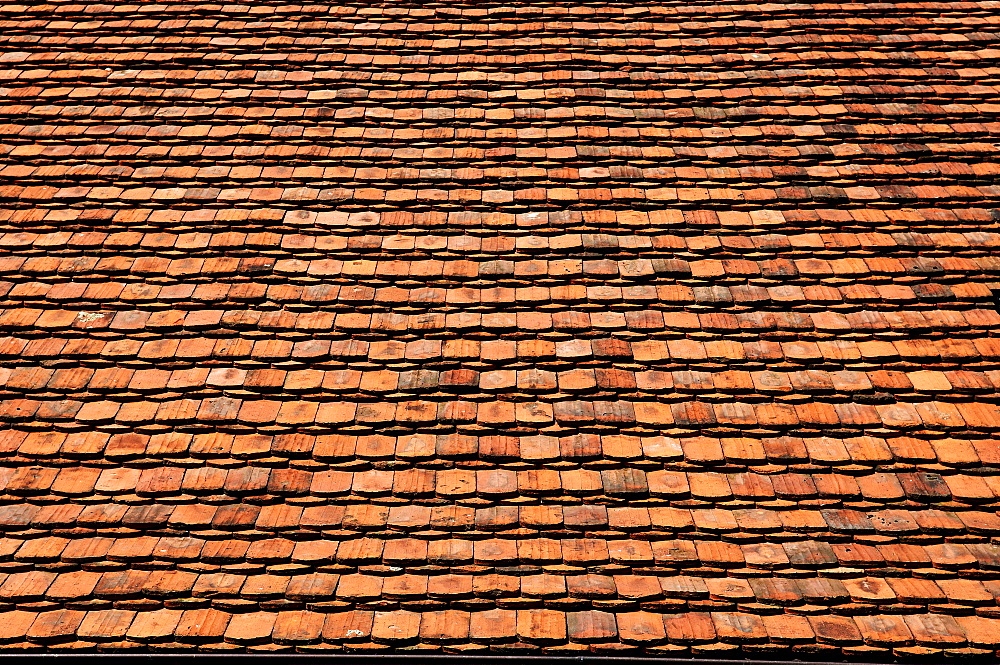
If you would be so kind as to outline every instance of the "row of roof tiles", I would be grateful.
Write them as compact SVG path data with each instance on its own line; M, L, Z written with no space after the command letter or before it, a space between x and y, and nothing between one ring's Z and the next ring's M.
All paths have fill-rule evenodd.
M855 388L866 391L866 381L874 387L905 392L913 385L900 370L911 369L906 365L896 365L900 360L927 365L943 364L941 370L962 369L945 365L980 362L991 372L1000 351L994 338L961 339L956 338L790 341L755 341L671 339L628 340L612 337L567 340L525 339L448 339L390 340L328 339L301 340L271 337L256 340L209 337L167 337L145 341L132 338L108 340L95 337L0 337L0 356L19 358L73 358L79 360L151 362L167 359L182 363L210 360L222 362L323 362L346 363L368 363L385 366L401 364L464 361L481 363L476 369L522 362L585 362L597 357L606 363L660 365L665 370L690 369L720 369L712 363L737 361L767 365L787 364L779 369L797 369L802 366L855 365L850 371L869 371L870 376ZM16 310L6 310L1 321L5 329L34 327L41 332L95 321L98 315L69 310L25 310L18 315ZM199 386L208 374L186 373L186 368L173 370L177 378L148 374L146 378L163 377L171 387ZM103 367L100 381L109 381L108 387L127 388L134 369ZM175 327L188 315L181 310L156 313L135 312L135 320L141 323L149 316ZM719 377L718 387L753 389L751 376L737 372ZM374 388L391 392L399 387L397 372L370 373ZM973 389L994 385L988 375L973 372L955 376ZM283 386L285 375L262 371L253 376L264 386ZM674 388L663 374L637 372L660 389ZM444 379L457 386L470 385L476 374L455 372ZM224 319L215 312L207 321L226 325L256 323L257 319ZM496 321L498 334L517 328L516 315ZM761 318L759 329L767 329L787 318ZM306 331L328 330L328 325L301 326ZM623 378L618 387L628 389L633 382ZM612 325L624 326L624 321L609 320ZM137 324L127 329L142 330L145 326ZM291 330L291 324L278 327ZM822 391L824 382L815 386Z
M559 188L529 187L513 189L426 189L334 188L324 189L305 187L286 188L276 187L238 188L190 187L68 187L7 185L0 187L0 199L17 199L23 201L53 201L80 200L114 202L150 201L167 204L179 201L207 202L250 201L268 202L281 201L357 202L403 206L408 203L455 202L474 205L478 202L491 205L559 203L563 205L580 202L598 205L604 202L661 202L676 201L687 203L711 200L718 202L819 201L842 198L864 201L883 199L910 201L931 198L937 200L980 200L1000 197L1000 187L989 185L978 187L925 185L915 188L899 185L848 188L842 191L837 188L796 186L746 189L722 188L641 188L637 187L607 188Z
M876 568L888 577L934 579L941 589L953 588L952 600L974 606L997 606L998 583L992 580L1000 561L996 546L955 536L956 543L933 535L908 534L915 543L878 543L875 535L854 540L816 530L814 536L836 541L804 540L801 533L777 532L775 541L760 532L719 535L711 531L684 535L682 540L667 540L685 518L684 511L651 508L653 541L636 540L613 528L596 536L581 533L596 526L586 522L561 525L528 520L528 508L522 508L527 526L517 529L517 522L485 523L481 527L492 531L470 532L471 522L455 539L453 519L465 517L460 510L428 509L429 515L391 515L392 533L384 533L387 509L353 507L289 507L284 513L248 506L236 511L209 506L197 511L164 506L109 505L84 509L76 521L71 515L45 523L43 511L31 506L22 511L42 528L29 531L30 539L19 537L29 523L4 525L10 535L3 542L4 569L15 576L0 592L0 598L17 597L22 580L51 582L61 570L124 570L123 563L141 570L177 566L179 570L202 572L223 568L229 572L263 572L263 566L281 576L300 575L314 569L351 573L356 569L375 576L397 575L403 567L433 577L448 574L539 573L538 565L553 575L581 574L583 569L600 570L602 574L638 574L660 577L665 592L677 574L711 578L731 574L737 579L759 579L769 572L798 579L804 589L812 582L844 591L840 585L822 579L862 580ZM962 515L974 526L989 518L987 513L936 514L928 510L920 525L933 530L941 522L955 531L963 527L955 515ZM344 515L344 529L325 529L326 539L319 537L316 521ZM889 511L872 517L891 523L893 518L914 529L903 511ZM808 511L802 521L783 513L798 531L806 531L810 514L820 521L819 513ZM882 592L868 599L884 603L897 601L895 594ZM628 520L631 532L642 528L641 520ZM174 530L165 529L172 510L175 515ZM137 529L158 531L157 535L134 535ZM282 517L301 512L292 526ZM504 584L493 586L494 595L503 595ZM696 593L697 582L683 582ZM739 511L751 518L757 511ZM279 536L291 533L299 537L292 539ZM786 578L790 592L796 585Z
M555 470L549 469L514 470L453 468L444 470L425 469L310 472L298 469L178 467L165 465L154 469L11 466L0 471L0 491L8 495L36 495L43 492L67 496L109 495L170 496L178 493L334 497L398 496L432 498L478 497L494 501L505 497L570 496L645 497L722 502L737 499L765 502L777 499L815 499L889 501L994 503L1000 495L1000 483L990 476L917 472L879 473L855 477L846 474L758 473L720 473L704 471L646 471L632 468ZM644 454L637 439L629 442L627 437L608 437L608 445L619 444L616 458L635 459ZM406 456L412 460L427 459L433 454L425 440L410 441ZM524 460L530 462L557 458L559 452L524 449ZM266 439L260 447L243 451L248 456L266 453ZM971 444L965 462L979 461ZM313 451L318 459L330 459L323 447ZM861 444L874 442L852 440L858 453ZM883 463L889 459L889 449L881 451ZM109 456L130 451L109 449ZM814 448L822 460L823 448ZM653 449L658 443L654 440L646 446ZM183 446L183 435L174 439ZM905 530L895 525L891 531ZM176 447L170 453L184 452Z
M372 285L330 283L330 273L340 272L339 261L318 261L301 281L294 278L275 283L256 281L169 283L175 275L161 278L165 283L98 281L99 274L86 281L54 284L40 281L0 282L0 327L10 331L37 323L42 330L59 321L59 327L130 329L151 328L204 328L206 319L219 321L235 303L267 303L267 310L245 316L242 326L259 324L262 329L302 327L325 333L333 333L337 314L372 314L343 311L353 305L375 310L399 308L429 310L442 306L476 308L443 325L456 331L481 323L486 330L509 328L523 321L529 331L561 330L596 331L630 328L639 331L760 331L762 318L789 322L788 330L848 330L856 320L859 332L884 330L911 316L921 331L945 325L957 329L982 326L996 316L987 309L963 309L993 302L993 291L988 284L972 282L898 284L860 281L842 286L815 284L693 286L670 284L637 286L570 284L557 285L573 275L557 275L553 285L522 286L532 277L509 277L516 286L461 287L461 266L448 266L459 275L446 277L452 284L388 286L390 275ZM47 300L56 305L114 307L79 318L80 310L35 308L25 305ZM168 270L168 259L137 261L139 269L148 268L151 277L158 264ZM356 316L342 319L346 329L368 328L371 323ZM495 309L544 306L553 311L490 312ZM734 313L684 311L682 307L696 307L701 310L738 307ZM676 326L665 323L661 311L682 315ZM179 302L190 302L194 311L163 309ZM137 304L151 305L160 312L120 309ZM899 313L900 306L919 305L924 312ZM821 303L844 311L816 312ZM219 310L202 310L206 302L220 306ZM613 307L611 311L586 311L604 305ZM246 261L252 267L261 273L261 263ZM264 274L260 278L273 282L277 276ZM238 264L237 260L219 260L218 264ZM755 312L744 311L747 305L761 308ZM781 265L769 267L780 277ZM637 309L655 304L663 309ZM467 281L478 278L465 272ZM327 279L326 284L307 277ZM871 311L874 305L888 311ZM786 310L798 306L802 313ZM129 258L118 265L133 263Z
M417 17L487 16L492 15L537 16L570 14L639 16L648 14L667 15L696 15L717 16L724 13L726 20L743 13L760 15L781 14L815 14L824 18L831 16L850 22L868 23L866 19L855 19L854 16L877 15L876 24L897 20L904 25L922 25L933 26L942 24L924 16L956 15L952 25L975 25L984 21L971 15L978 12L990 16L978 2L943 2L874 3L864 4L846 16L839 5L824 3L767 3L716 5L708 4L670 5L643 4L639 5L568 5L545 3L518 6L494 5L480 8L439 6L430 8L401 6L371 7L365 4L320 5L286 4L268 1L251 3L178 5L167 4L124 5L124 10L131 12L183 12L186 8L195 13L212 11L219 12L272 14L293 13L330 13L342 15L376 16L383 15L411 15ZM64 3L58 3L32 5L9 3L3 5L3 11L11 13L106 13L111 6Z
M520 182L539 181L549 184L575 183L579 179L599 179L619 183L634 180L681 181L677 184L692 185L698 180L772 181L780 176L812 187L828 176L851 177L878 185L878 179L865 176L891 176L903 183L912 181L933 182L936 176L942 176L937 182L947 186L956 181L943 176L971 176L986 177L997 173L998 165L994 163L923 162L912 164L887 166L860 164L842 166L772 167L762 166L708 169L697 167L642 169L626 166L545 169L540 167L432 168L419 169L341 166L336 167L184 166L131 167L81 164L63 167L54 165L5 167L0 175L15 178L26 184L45 183L49 185L86 181L89 186L114 179L118 182L130 177L165 184L173 180L204 178L212 181L230 178L259 185L267 183L298 184L304 181L315 184L383 182L387 179L410 185L420 182L428 186L439 183L452 184L481 180L513 179ZM514 156L518 159L546 157L547 150L538 148L529 153Z
M208 249L236 256L245 252L267 250L266 256L285 253L339 252L345 250L358 254L415 252L452 255L471 254L521 255L534 253L563 252L588 255L615 251L645 253L661 250L700 254L758 252L762 254L781 253L782 258L817 258L822 261L839 261L838 253L852 253L855 259L875 261L879 271L894 272L898 262L908 269L928 261L951 261L956 268L964 256L977 257L1000 246L1000 234L991 232L860 232L731 234L681 236L670 234L632 235L619 229L614 233L555 233L548 235L520 234L512 227L503 234L481 231L476 234L455 230L446 235L420 233L419 228L358 232L354 226L396 226L392 220L406 213L359 213L268 210L258 210L252 219L315 223L319 226L344 227L345 233L332 234L329 228L306 235L286 228L286 232L205 230L201 232L104 230L70 231L9 231L0 235L0 248L7 252L53 253L71 251L181 251L192 254ZM484 217L500 227L550 223L564 219L580 224L605 223L626 228L652 223L696 223L701 216L717 220L735 220L746 214L755 223L784 222L791 211L756 210L748 213L733 211L721 218L715 210L679 213L667 210L648 213L636 211L605 211L551 215L545 212L481 215L477 213L439 213L443 222L468 215L474 219ZM39 219L4 219L28 226L33 221L108 221L114 224L230 222L219 210L109 210L47 209ZM895 221L919 222L936 219L912 210L885 212L900 215ZM966 218L972 222L989 214L984 208L957 212L980 216ZM872 221L889 222L893 219L869 210ZM871 255L891 249L894 256ZM711 276L716 279L724 276L716 270ZM858 265L854 261L829 265ZM22 211L6 209L6 215ZM819 211L835 215L841 211Z
M416 369L399 372L343 369L275 370L251 370L235 367L216 367L204 372L145 369L122 371L118 368L91 369L86 367L57 369L31 366L13 368L0 368L0 380L6 393L43 393L79 390L80 394L112 391L116 393L162 391L168 388L178 392L257 391L267 393L280 390L283 400L296 393L307 393L310 398L336 394L459 391L466 392L477 388L487 392L510 391L544 393L543 402L558 400L558 392L592 392L619 389L656 392L671 390L677 393L690 392L701 396L732 392L754 400L773 395L788 395L793 402L816 399L817 394L844 393L851 395L878 390L906 393L918 392L953 400L956 393L992 393L1000 387L1000 371L985 372L920 370L894 373L890 383L880 372L842 371L760 371L730 370L722 372L688 371L636 371L607 368L578 368L553 371L538 368L482 371L467 369L446 370Z
M303 11L301 5L284 5L286 13L306 14L268 21L269 16L243 17L239 14L274 14L274 8L252 10L248 5L229 4L225 8L204 6L192 10L209 17L197 19L187 13L186 17L200 39L194 43L221 50L239 44L238 36L221 37L213 28L228 27L234 32L248 27L257 40L265 40L278 28L325 31L341 28L340 34L410 34L416 38L443 35L447 41L434 49L446 52L461 37L495 41L517 41L509 33L530 32L529 40L556 34L564 34L579 39L595 33L614 39L635 31L650 39L650 33L702 34L706 36L738 30L737 35L775 45L797 43L838 45L853 42L847 39L829 39L834 27L846 28L859 36L859 43L876 43L879 31L903 32L904 38L894 41L890 35L885 42L907 45L906 36L913 35L948 44L942 35L957 34L960 38L995 24L981 6L972 11L986 15L976 16L948 7L957 16L946 23L934 20L936 14L926 8L927 16L892 15L904 11L897 3L888 12L866 11L880 18L864 17L848 18L820 10L786 7L790 15L766 20L740 20L736 15L710 21L665 22L663 9L651 9L648 13L661 16L642 16L645 12L602 20L556 20L543 16L490 16L486 14L463 16L414 15L409 20L403 12L361 10L360 16L352 17L355 9L341 8L320 10L340 15L325 20ZM63 12L73 15L54 20L42 8L52 5L41 4L36 6L4 5L4 14L13 14L17 21L12 27L60 32L98 32L116 27L127 28L134 21L134 28L161 29L160 38L172 36L189 26L188 22L168 15L174 11L164 5L118 5L119 14L107 6L93 5L88 13L76 5L63 5ZM288 47L295 44L293 36L271 44ZM143 13L167 15L162 17L132 18ZM43 13L44 18L32 19L33 12ZM798 28L797 33L787 34L788 28ZM577 11L592 13L588 8L578 7ZM320 44L313 40L309 45L315 47Z
M625 35L640 34L648 44L669 47L691 35L716 39L714 46L757 46L780 48L803 43L814 48L874 47L932 43L943 50L959 48L977 40L988 42L988 38L972 39L948 26L933 28L931 20L912 18L908 27L905 20L886 18L879 24L874 21L838 21L833 25L848 33L839 39L828 34L778 34L789 29L817 28L819 22L807 18L764 21L740 21L742 30L755 29L755 36L730 37L737 22L729 21L672 23L652 20L623 21L533 21L527 20L409 21L393 16L388 21L366 16L360 20L322 20L312 16L284 17L282 21L215 14L215 18L179 20L170 16L140 18L124 17L120 14L89 15L87 21L21 17L8 40L14 43L31 43L67 34L81 34L90 39L76 42L77 46L104 35L121 37L122 33L159 30L158 41L176 42L178 36L193 35L182 43L224 50L253 45L279 48L351 44L352 38L363 43L391 34L395 43L403 38L440 42L432 45L440 50L464 46L478 46L513 50L538 43L559 46L597 36L605 37L612 48ZM718 60L723 63L754 61L753 54L728 53ZM712 55L690 56L698 64L712 63ZM30 30L34 40L17 39L21 33ZM979 27L992 28L989 19L978 19ZM149 39L136 40L134 44L149 44ZM878 35L882 30L893 34ZM697 43L697 36L687 40Z
M923 439L909 436L879 436L817 437L815 433L802 437L664 437L650 435L579 433L562 436L540 435L478 437L459 434L358 435L354 434L319 435L300 433L163 432L159 433L82 431L70 432L8 429L2 450L5 455L19 455L23 461L46 456L51 468L43 473L32 467L14 477L31 485L46 489L56 476L61 457L73 460L103 458L119 464L131 460L182 458L298 460L305 457L314 460L303 467L314 470L316 461L365 463L390 459L411 464L433 458L444 460L479 459L496 463L558 461L584 463L590 460L631 460L655 464L685 461L693 465L779 465L766 471L776 474L787 465L802 473L828 472L828 467L852 466L852 473L875 466L915 464L934 472L951 467L989 467L1000 464L1000 455L986 439L939 438L938 433L916 432ZM790 493L799 476L791 475L777 492ZM853 496L849 479L837 479L844 493ZM896 490L893 479L887 477L882 491L890 494ZM195 479L206 473L220 479L221 470L192 472ZM807 498L812 484L802 479L801 498ZM949 496L940 478L935 482L942 499ZM814 465L798 469L794 465Z
M387 609L393 606L456 607L467 609L547 607L578 610L591 607L625 613L643 603L648 610L731 610L745 604L758 603L773 611L790 606L799 610L795 615L818 615L832 608L837 614L920 613L926 607L943 615L970 616L975 611L996 619L997 583L967 580L860 577L843 579L792 580L781 578L657 577L649 575L585 575L531 574L519 577L493 574L393 575L316 573L295 575L239 573L154 572L142 570L103 572L82 570L69 572L22 572L0 575L0 600L27 609L33 602L50 610L62 605L75 609L111 607L151 610L158 606L176 609L210 606L244 613L270 604L273 609L295 609L295 604L309 603L313 609L326 612L349 608L352 604ZM170 559L186 560L186 540L162 538L156 547ZM312 553L299 545L291 555L295 561L310 561ZM851 601L865 605L862 612L850 612Z
M817 437L816 432L804 437L663 437L652 435L577 433L568 435L476 436L457 434L358 435L354 434L320 435L300 433L161 432L157 433L7 429L2 454L21 456L22 462L41 456L49 458L50 470L40 474L38 469L30 469L20 476L21 482L38 483L45 489L54 478L61 459L107 459L118 465L133 460L181 458L298 460L306 457L313 461L303 467L314 470L316 461L364 463L388 459L411 463L432 458L445 461L478 459L500 463L554 461L585 463L591 460L633 460L655 465L684 461L695 466L779 465L767 471L776 473L788 465L813 465L797 471L827 473L827 467L853 466L851 472L876 466L913 464L937 472L943 467L989 467L1000 465L1000 453L992 447L988 438L961 439L940 437L938 433L916 432L920 436L880 436ZM891 477L881 491L894 492Z
M510 138L512 132L488 127L504 120L531 118L603 117L629 123L634 120L668 120L667 126L610 131L611 138L641 137L645 142L664 137L666 145L684 143L703 137L722 139L719 150L724 156L731 142L766 136L759 149L741 151L743 155L768 156L767 140L778 132L807 140L827 135L846 135L857 141L862 131L833 123L850 115L876 115L884 121L902 116L925 117L940 116L952 124L963 116L981 119L972 136L988 133L997 104L974 98L978 88L969 88L970 103L939 104L940 96L921 96L903 91L896 95L871 93L875 101L889 97L897 102L865 105L865 94L852 95L859 100L845 104L809 105L800 103L817 95L794 92L799 88L773 89L771 96L751 89L737 90L728 100L705 93L696 102L702 104L720 103L723 110L715 113L733 116L760 116L767 119L756 128L716 130L699 135L697 131L680 131L675 124L685 118L703 116L711 111L699 107L693 112L686 97L696 97L694 92L681 89L664 93L654 90L637 97L632 90L551 87L542 89L516 88L479 92L463 89L461 93L445 88L373 97L372 104L398 103L394 99L412 100L417 108L403 109L359 103L347 107L354 97L366 97L370 92L362 88L299 90L283 93L280 88L266 89L225 87L220 84L189 99L196 101L219 99L229 102L276 99L289 102L297 95L304 102L326 102L320 112L280 112L289 125L261 124L267 118L253 118L258 124L240 123L223 125L171 124L152 126L143 124L64 126L11 124L7 141L20 142L17 137L33 137L89 135L170 140L203 137L259 136L281 138L349 138L410 140L419 129L394 130L390 127L343 126L346 121L364 119L377 122L459 121L459 125L475 123L471 138ZM72 99L164 96L171 99L168 89L114 87L67 88L65 97ZM904 146L896 151L905 156L947 153L948 149L940 147L955 130L945 123L942 134L928 146ZM421 99L439 103L462 98L478 98L478 103L521 101L507 108L458 108L427 106ZM860 154L868 152L851 143L842 147L827 140L811 151L803 150L802 156ZM819 123L768 132L774 117L797 117L799 122L822 115L832 124L826 130ZM38 94L40 86L3 88L12 99L52 101ZM593 139L609 137L609 132L584 128L576 136ZM894 134L886 129L877 129L864 137L871 142ZM295 117L323 118L323 124L295 125ZM645 104L621 109L613 103L617 97ZM966 142L970 152L990 153L989 147ZM194 117L212 114L206 107L188 107ZM47 106L39 109L43 115L53 115L59 108ZM851 96L849 90L830 91L842 99ZM776 106L752 106L779 100L787 102ZM69 114L70 119L88 109L72 109ZM568 132L555 130L554 137L566 138ZM982 98L991 99L994 92L982 91ZM219 116L229 115L223 107L218 109ZM902 130L896 136L917 133ZM885 148L879 155L894 154ZM542 106L530 106L527 102L537 102ZM772 149L774 157L783 154ZM609 99L604 105L595 101Z
M154 42L162 48L151 50L148 43L133 37L122 38L112 54L101 50L71 51L16 50L0 53L0 61L13 68L34 67L63 71L72 68L87 71L98 62L133 67L144 64L156 71L218 69L227 64L257 69L266 61L275 72L299 71L313 74L310 80L344 77L339 68L354 66L354 76L347 78L363 84L374 79L374 64L391 63L388 74L411 68L461 67L461 71L478 72L480 67L497 67L500 71L488 74L502 83L536 77L554 68L578 65L601 71L628 61L631 55L648 58L651 50L680 51L700 66L699 80L770 81L792 80L798 83L832 82L838 85L891 86L953 85L982 77L985 70L968 65L989 64L992 49L955 50L939 41L923 43L928 61L924 64L905 57L905 53L880 44L879 51L869 50L872 38L858 33L845 35L848 41L823 44L828 51L805 50L812 45L795 35L785 38L762 38L744 35L685 37L655 40L633 32L625 50L620 47L622 40L593 33L584 40L589 50L567 52L557 47L567 45L565 37L549 37L488 40L450 37L459 44L479 43L479 48L442 55L412 51L435 46L437 37L396 41L349 37L338 40L326 40L323 54L300 50L308 38L293 39L291 59L277 58L271 46L280 40L265 39L266 48L252 51L236 48L209 51L189 48L206 40L191 34L176 37L161 35ZM954 33L906 32L898 29L875 38L900 43L947 38L993 44L995 32ZM11 43L54 45L52 38L27 40L10 30ZM658 77L668 76L680 81L697 79L687 71L659 72ZM750 55L734 54L734 47L746 44L757 45L757 53ZM531 66L531 72L504 72L503 66ZM822 66L801 66L817 60L822 53L828 56ZM643 74L628 70L619 80L640 78ZM91 75L106 80L107 72L80 77L85 81ZM694 59L692 49L697 47L702 58ZM854 49L855 38L863 49ZM111 43L104 36L97 43ZM92 40L79 34L74 39Z
M816 509L813 504L836 503L805 499L801 511L786 502L783 510L751 508L752 503L736 501L727 508L628 507L586 504L497 505L485 508L439 501L411 503L403 491L394 501L300 505L291 503L257 505L253 496L236 504L223 491L221 478L202 473L204 487L216 483L215 495L199 495L199 504L156 504L135 495L132 503L59 504L6 503L0 511L6 557L14 556L25 542L33 543L24 551L45 552L72 542L75 552L91 552L90 561L101 561L116 541L115 552L138 552L137 559L149 559L158 537L187 538L207 544L229 537L238 538L215 552L236 548L226 561L239 564L251 543L283 534L286 539L255 546L256 558L281 563L297 543L326 539L321 545L331 563L338 543L345 542L341 564L380 563L385 541L408 537L416 540L399 545L399 551L422 552L420 557L391 557L386 561L435 562L450 566L470 564L475 542L493 539L486 552L499 548L511 555L519 547L524 556L494 558L495 565L571 563L601 565L612 563L642 566L742 568L749 561L757 568L821 568L889 566L965 570L972 578L987 579L998 566L997 549L990 542L1000 530L1000 520L986 508L948 511L906 504L894 509L870 505L868 511L844 508ZM246 486L268 478L267 474L246 472L240 481ZM763 557L760 542L783 543L782 547ZM860 571L843 569L830 576L857 576ZM543 545L552 556L530 555ZM426 557L429 542L440 556ZM257 495L260 500L279 500L278 495ZM34 540L55 533L51 543ZM178 495L191 500L195 492ZM355 556L361 546L366 556Z
M664 653L687 651L683 645L706 645L699 651L705 655L739 649L739 644L794 644L819 640L831 646L825 650L840 653L839 647L867 644L870 650L854 650L854 654L882 654L886 648L928 644L996 648L995 621L978 617L951 617L935 614L919 614L903 617L888 615L819 618L788 615L757 616L749 613L720 612L661 615L643 612L613 614L599 611L568 613L551 610L497 610L481 612L443 611L421 613L406 611L384 612L362 611L329 613L305 612L232 614L216 610L161 610L148 613L114 609L89 611L13 612L2 633L6 641L23 640L36 644L75 640L75 648L93 648L96 644L118 641L120 649L169 640L223 642L206 646L209 651L226 651L248 645L292 645L355 642L359 651L408 643L493 645L521 641L514 648L520 651L536 649L543 645L577 644L586 651L586 644L623 642L633 648L672 644L678 645ZM975 648L965 653L977 656Z
M627 235L623 230L651 235L655 247L681 249L687 246L706 252L722 247L750 247L756 245L769 249L861 247L918 247L931 249L939 237L950 247L990 247L996 242L996 235L981 228L991 218L989 210L977 207L959 208L846 209L812 208L747 210L751 224L741 215L720 218L717 210L703 208L695 210L545 210L517 213L461 211L446 212L291 210L261 207L250 210L125 208L88 208L0 208L4 220L16 224L16 238L31 237L33 222L44 222L38 232L46 235L58 229L53 224L77 221L89 223L85 237L93 242L104 233L139 239L138 224L170 226L169 231L176 233L178 223L184 223L182 235L197 242L212 240L216 234L235 245L242 234L251 242L276 241L269 234L290 235L289 243L309 243L309 235L340 235L351 228L350 234L371 243L373 226L384 230L384 236L396 236L406 250L407 236L435 227L439 234L444 226L451 236L432 235L433 242L449 245L451 237L462 237L469 233L486 235L481 227L490 227L489 237L507 238L495 233L494 227L509 228L510 238L494 240L501 243L533 242L536 237L561 233L569 236L567 250L579 246L589 235L596 247L611 242L604 237L618 238L619 243L646 243L642 235ZM725 232L696 239L675 235L681 227L695 231L718 230ZM729 225L752 235L735 236ZM73 234L54 233L51 237L69 239ZM231 228L237 223L246 229L235 233ZM162 229L147 228L145 232L160 233ZM268 223L266 231L261 231L260 223ZM783 230L784 241L775 235Z
M689 260L675 258L627 259L592 258L507 260L402 260L317 258L304 247L304 257L288 256L229 257L216 255L179 257L169 249L180 237L167 235L158 239L151 234L149 242L139 247L140 255L94 253L89 256L53 256L51 247L44 255L0 255L0 274L12 279L69 275L80 281L104 280L112 276L131 275L144 278L240 277L252 272L254 281L276 277L288 281L303 276L323 277L325 283L376 282L386 279L458 282L480 280L480 284L505 280L553 284L569 279L587 285L597 282L648 282L656 277L669 275L695 285L708 278L715 282L742 278L805 282L834 278L884 281L905 276L910 284L933 275L937 280L950 282L967 281L969 276L1000 272L1000 261L991 256L945 257L924 256L889 258L875 256L842 258L809 258L805 256L758 260L733 258ZM320 238L333 253L344 238ZM158 249L168 256L146 255L148 249ZM892 291L880 294L882 299L895 300ZM122 246L108 242L108 250L120 250ZM388 245L393 238L377 239Z
M469 70L455 72L453 66L439 73L401 73L384 75L418 85L464 83L460 95L485 101L600 99L639 100L651 104L716 101L725 104L801 100L827 97L855 103L871 97L893 116L912 102L947 102L945 116L992 108L996 87L958 80L952 83L853 85L842 82L845 77L863 83L864 69L825 69L794 79L795 85L747 86L717 90L703 87L706 78L719 80L719 75L653 71L642 75L648 85L639 91L631 88L640 76L601 69L589 70L547 69L544 74ZM516 118L516 108L474 106L466 108L428 108L423 100L444 100L450 97L433 89L404 91L359 87L364 84L340 69L304 70L209 68L210 64L196 69L120 69L129 59L125 57L112 61L119 69L92 67L72 69L45 68L72 66L72 61L36 62L40 66L30 69L11 68L0 74L0 80L15 85L29 82L80 83L195 81L233 96L287 101L288 96L252 94L256 83L280 90L282 83L294 84L306 106L301 109L248 106L180 106L155 109L124 109L123 118L157 117L163 119L206 116L276 118L318 117L338 126L337 120L364 118L411 120L501 120ZM814 137L828 135L855 137L864 134L870 140L882 135L918 133L902 129L892 132L878 122L870 135L861 128L840 123L828 125L766 125L733 128L655 130L647 134L664 138L784 136ZM58 98L43 106L27 107L26 112L52 117L108 116L109 107L71 107ZM726 78L734 82L779 82L794 75L782 70L740 72ZM389 60L407 68L416 64L401 56L356 56L350 53L345 60ZM375 106L397 99L412 99L417 109L397 109ZM91 86L75 88L76 96L87 90L121 94L121 88ZM972 135L990 131L994 123L988 122L973 128ZM553 136L572 135L571 128L550 128ZM471 85L504 84L503 89L477 90ZM310 108L308 102L331 101L332 107ZM320 88L342 80L345 87ZM822 85L824 78L837 80L838 85ZM345 99L357 103L353 108L341 104ZM916 110L931 112L937 107L923 106ZM615 59L605 57L609 64L626 64ZM545 135L545 128L533 128L533 133ZM573 65L553 59L553 66ZM445 63L425 63L431 70ZM226 85L237 82L251 88ZM542 86L526 87L541 80ZM170 125L162 135L170 137ZM9 114L15 107L3 107Z
M0 419L7 421L75 421L76 426L109 423L135 425L159 423L185 423L192 426L226 423L255 427L274 424L295 427L316 425L335 429L349 426L376 427L394 424L404 428L449 426L472 431L521 426L537 428L555 425L572 428L602 425L621 427L718 427L793 429L800 427L835 427L948 430L969 428L989 431L1000 429L1000 405L989 402L927 402L866 405L854 403L770 403L685 401L673 403L622 400L534 402L406 401L395 404L382 402L271 400L214 397L205 399L166 399L162 401L96 401L11 399L0 402Z

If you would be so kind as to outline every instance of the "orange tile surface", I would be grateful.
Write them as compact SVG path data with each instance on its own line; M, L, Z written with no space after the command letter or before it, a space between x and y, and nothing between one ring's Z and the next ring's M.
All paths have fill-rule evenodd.
M1000 656L1000 185L1000 56L996 2L823 3L593 2L277 4L253 3L0 4L0 650L371 653L377 652L640 655L878 661Z

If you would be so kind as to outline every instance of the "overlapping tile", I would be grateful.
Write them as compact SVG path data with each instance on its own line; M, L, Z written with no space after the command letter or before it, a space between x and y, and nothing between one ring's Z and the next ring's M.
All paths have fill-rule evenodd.
M0 648L31 651L426 652L845 658L864 661L996 655L1000 649L1000 446L997 179L997 13L990 3L472 5L3 4L0 153Z

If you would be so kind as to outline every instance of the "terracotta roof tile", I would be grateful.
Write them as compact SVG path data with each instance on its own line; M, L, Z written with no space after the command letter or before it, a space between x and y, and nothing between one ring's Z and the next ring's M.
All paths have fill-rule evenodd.
M998 655L999 539L997 280L997 58L988 3L905 4L404 6L152 5L7 5L0 138L0 580L0 648L13 651L382 652L408 648L440 652L571 653L905 660Z

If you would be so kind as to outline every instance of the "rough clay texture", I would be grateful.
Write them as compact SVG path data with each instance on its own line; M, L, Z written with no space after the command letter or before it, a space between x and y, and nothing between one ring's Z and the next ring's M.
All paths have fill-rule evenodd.
M0 422L0 647L11 650L550 653L881 660L990 655L1000 648L1000 405L998 202L997 2L840 3L406 2L288 5L261 0L246 4L0 4Z

